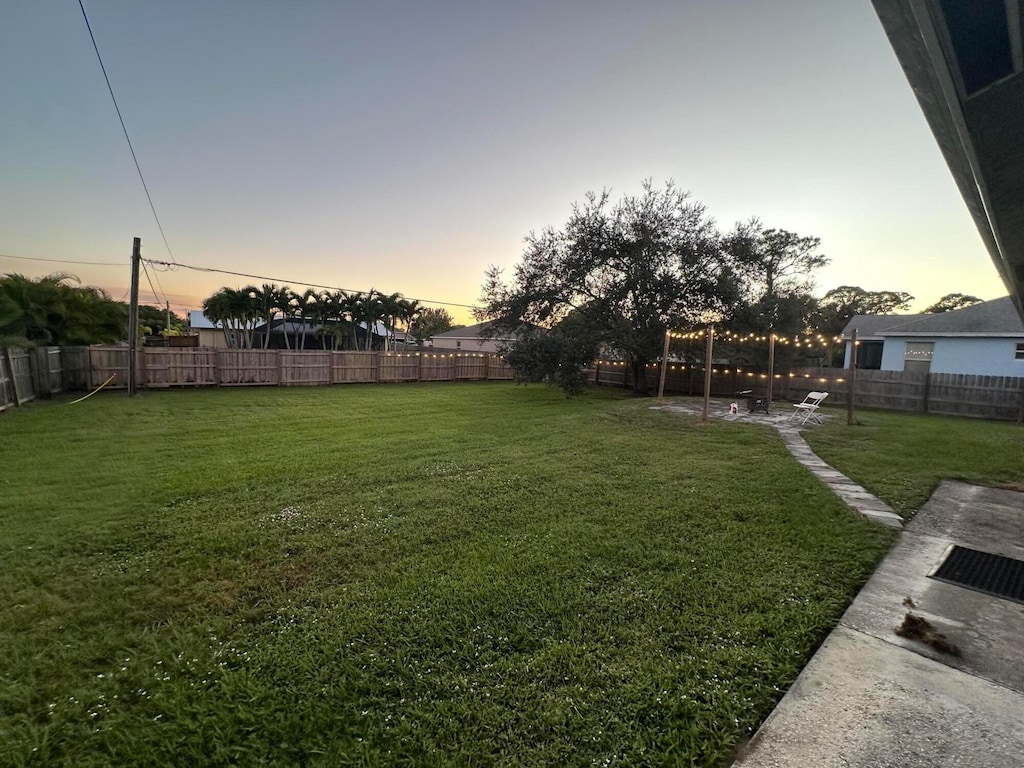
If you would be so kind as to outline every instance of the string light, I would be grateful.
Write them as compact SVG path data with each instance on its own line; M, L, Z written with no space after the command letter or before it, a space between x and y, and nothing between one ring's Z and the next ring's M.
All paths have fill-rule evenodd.
M821 334L785 336L774 334L765 335L753 332L742 334L731 331L719 331L714 334L721 342L734 344L749 343L764 343L773 338L776 344L803 346L827 346L845 341L842 336L827 337ZM685 332L668 330L669 339L680 340L695 340L707 338L708 329L703 329Z

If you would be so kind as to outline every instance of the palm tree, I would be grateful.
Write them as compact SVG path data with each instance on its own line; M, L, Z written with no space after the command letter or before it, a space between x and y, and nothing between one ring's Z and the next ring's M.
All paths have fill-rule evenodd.
M265 284L255 291L254 299L264 325L263 348L267 349L269 346L271 327L277 308L277 295L280 290L276 284Z
M381 303L382 318L385 324L385 333L384 348L387 352L393 345L395 328L403 310L402 304L403 298L399 292L388 295L379 294Z
M257 289L249 286L242 289L222 288L203 302L203 312L210 320L221 324L228 347L235 347L252 348L253 329L261 314L255 295Z
M358 306L359 321L365 323L367 332L366 343L366 350L370 351L372 347L373 337L377 323L385 317L382 295L372 287L368 293L360 295Z
M275 310L280 311L282 318L282 332L284 339L285 349L290 349L287 330L287 323L292 314L292 299L295 294L287 285L276 289L273 296L273 306Z
M351 339L351 350L358 350L359 346L358 341L357 330L362 298L362 294L358 291L351 294L342 292L342 301L341 316L350 333Z
M61 345L86 345L101 342L114 342L125 338L128 315L128 308L123 303L115 301L101 289L92 287L80 287L61 285L58 290L62 297L63 314L53 343Z
M63 345L113 342L124 338L126 326L126 307L119 302L114 301L101 289L68 284L78 280L72 274L58 273L34 280L13 272L0 278L0 338L5 346L47 344Z
M203 313L213 324L219 324L224 334L226 346L230 348L235 346L228 325L230 313L229 298L227 294L228 288L224 287L205 299L202 304Z
M319 297L318 293L314 290L310 288L305 290L302 294L294 294L292 300L292 304L296 316L299 322L299 329L301 329L301 337L298 329L296 332L296 349L304 349L306 336L306 319L312 317L316 316Z
M255 286L249 285L232 292L231 296L234 313L245 348L249 349L253 347L254 329L263 315L258 297L259 290Z
M0 292L3 296L4 316L3 324L0 328L0 334L25 345L46 344L53 340L52 326L62 313L56 287L71 276L63 273L57 273L35 280L15 272L0 278Z
M403 343L403 348L407 348L409 336L417 320L424 309L417 300L402 299L400 303L401 307L401 319L403 323L405 331L405 337Z
M330 347L333 352L337 350L342 332L346 297L342 291L325 291L319 295L318 312L318 321L322 325L318 333L323 337L330 337Z

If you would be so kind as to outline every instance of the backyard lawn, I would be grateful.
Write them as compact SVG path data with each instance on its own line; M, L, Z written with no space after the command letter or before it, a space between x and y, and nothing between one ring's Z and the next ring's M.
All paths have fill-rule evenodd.
M1024 428L1019 424L910 413L900 413L862 409L857 412L855 426L847 426L845 410L829 409L833 416L822 427L805 431L804 436L811 447L822 459L889 503L903 518L909 518L925 503L942 479L948 479L1024 490Z
M857 518L788 455L776 433L765 427L693 420L602 389L572 401L552 389L487 383L287 389L226 389L98 395L77 405L41 402L0 416L0 764L54 766L159 765L723 765L766 716L892 542L892 531Z

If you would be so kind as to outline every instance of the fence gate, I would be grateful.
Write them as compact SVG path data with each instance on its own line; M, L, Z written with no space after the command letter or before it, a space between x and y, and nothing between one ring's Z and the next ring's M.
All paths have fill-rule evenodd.
M4 348L3 353L3 358L6 370L5 403L19 405L34 399L35 395L32 380L32 374L29 351L19 348Z

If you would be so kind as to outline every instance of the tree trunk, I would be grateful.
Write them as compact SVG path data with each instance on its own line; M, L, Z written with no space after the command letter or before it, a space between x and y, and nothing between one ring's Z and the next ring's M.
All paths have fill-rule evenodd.
M646 360L633 360L631 364L634 378L633 389L634 396L643 397L649 396Z

